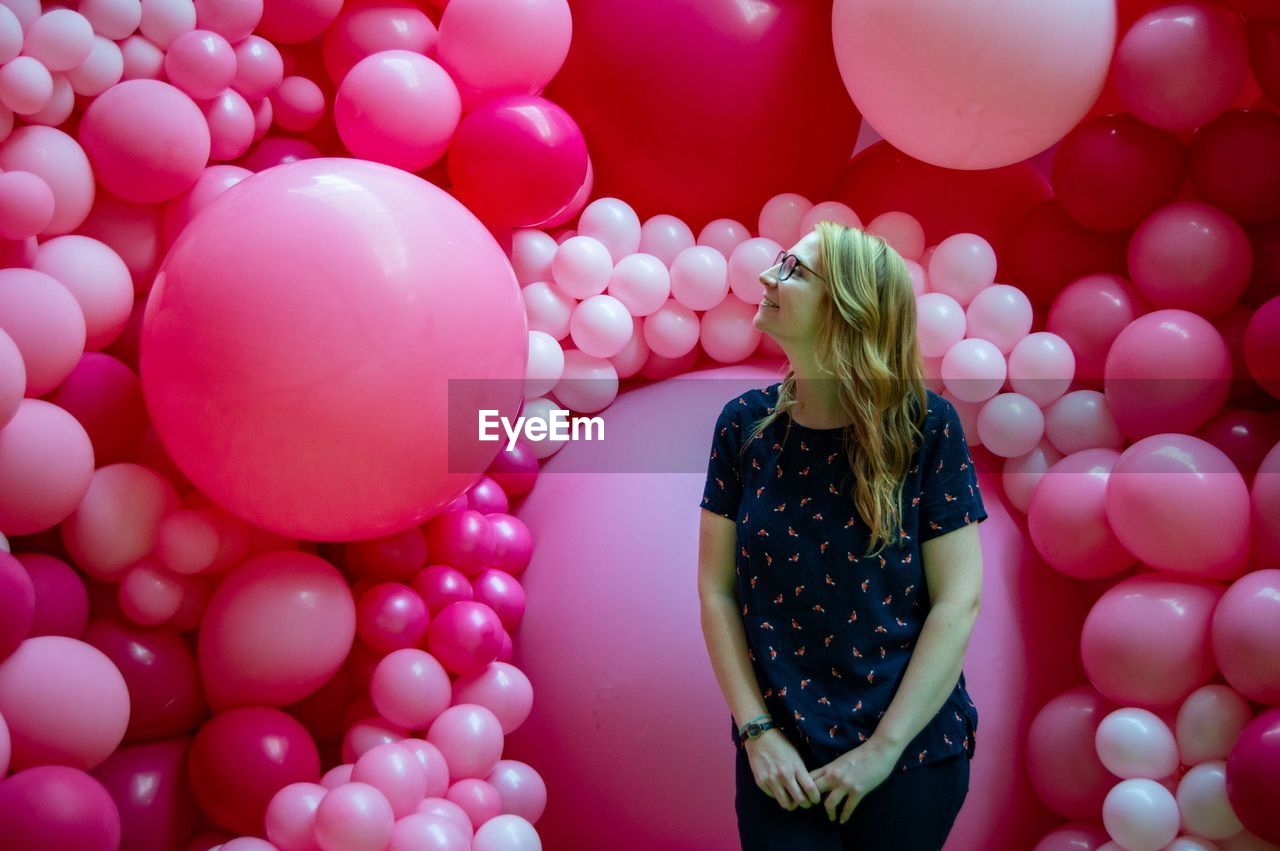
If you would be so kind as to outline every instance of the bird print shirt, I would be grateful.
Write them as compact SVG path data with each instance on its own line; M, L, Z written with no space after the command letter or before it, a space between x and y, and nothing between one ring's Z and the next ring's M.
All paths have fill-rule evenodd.
M876 556L866 557L870 533L851 500L853 475L845 447L845 429L810 429L781 416L738 453L757 421L777 404L779 384L730 399L717 419L701 507L737 522L736 585L750 659L768 711L813 769L869 740L899 686L931 605L919 554L922 542L986 518L974 467L955 406L928 390L926 419L905 480L899 539ZM973 757L978 714L961 676L937 715L906 747L895 768L902 771L962 753ZM740 745L736 724L731 720L731 736Z

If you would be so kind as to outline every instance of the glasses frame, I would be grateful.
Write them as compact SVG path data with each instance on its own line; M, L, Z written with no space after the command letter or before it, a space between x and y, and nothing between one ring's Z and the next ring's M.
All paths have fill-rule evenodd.
M774 264L770 268L778 268L777 279L779 283L786 281L793 275L796 268L800 267L820 281L825 280L812 269L800 261L798 257L784 249L776 256Z

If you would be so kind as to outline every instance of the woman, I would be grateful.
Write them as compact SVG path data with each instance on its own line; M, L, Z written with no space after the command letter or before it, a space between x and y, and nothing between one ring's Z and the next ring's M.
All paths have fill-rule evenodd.
M778 342L790 362L783 382L730 399L718 418L702 505L698 578L703 632L716 676L733 716L732 737L738 748L736 810L743 849L837 849L925 851L942 847L967 794L978 716L963 683L962 660L979 608L983 569L976 524L986 517L960 421L952 404L924 387L916 331L915 301L905 263L883 240L859 230L823 221L759 277L766 292L753 324Z

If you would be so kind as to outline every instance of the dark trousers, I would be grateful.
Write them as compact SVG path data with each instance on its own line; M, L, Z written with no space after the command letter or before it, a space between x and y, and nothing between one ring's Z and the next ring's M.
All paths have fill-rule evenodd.
M924 851L941 851L968 793L971 758L963 753L905 771L895 770L889 778L862 799L845 825L829 821L823 803L788 811L757 786L744 748L737 748L735 805L742 851Z

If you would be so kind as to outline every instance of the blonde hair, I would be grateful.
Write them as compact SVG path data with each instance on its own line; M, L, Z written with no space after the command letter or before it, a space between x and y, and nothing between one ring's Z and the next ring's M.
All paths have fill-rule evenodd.
M819 308L822 319L814 347L819 370L837 382L837 396L841 409L852 422L846 430L845 449L854 478L852 497L857 514L870 529L867 557L900 540L902 488L923 427L927 403L917 332L916 303L905 261L883 238L829 221L817 222L821 269L817 270L827 282ZM757 423L743 447L760 435L771 422L797 405L795 370L789 368L781 383L775 408Z

